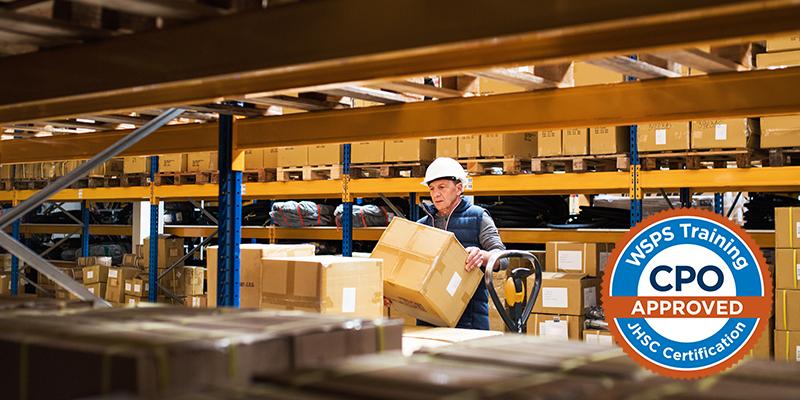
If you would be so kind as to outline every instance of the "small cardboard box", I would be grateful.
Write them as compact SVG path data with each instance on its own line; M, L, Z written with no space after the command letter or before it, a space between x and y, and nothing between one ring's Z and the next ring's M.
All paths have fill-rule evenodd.
M527 333L531 335L557 338L563 340L581 340L581 333L583 326L584 316L560 315L553 315L536 313L532 313L529 318L527 324Z
M459 157L458 150L458 136L451 136L447 137L436 138L436 158L442 157L457 158Z
M165 284L176 296L194 296L204 294L205 269L199 267L185 266L183 267L177 267L168 272L160 284Z
M329 165L340 165L342 162L342 144L317 144L308 146L308 165L318 166Z
M87 290L94 295L99 297L103 297L106 293L107 285L106 283L101 283L97 282L99 283L94 283L86 285Z
M475 158L480 157L481 152L480 149L480 135L466 135L458 137L458 158Z
M774 350L775 348L774 359L778 361L800 362L800 331L789 331L775 330L774 335Z
M761 117L760 122L761 129L760 148L776 148L800 146L800 115L787 115L783 116L779 116Z
M538 132L538 149L537 153L539 157L557 156L562 154L562 130L545 130Z
M260 148L256 149L247 149L244 151L245 163L244 170L257 170L265 168L264 165L264 156L265 148Z
M147 293L149 293L149 288L147 280L139 278L129 279L124 281L124 291L125 295L135 296L139 297L143 296Z
M480 155L483 157L504 157L508 156L529 157L534 157L538 154L537 143L538 145L537 132L532 133L491 134L482 135L480 138Z
M568 156L573 155L589 155L589 136L587 128L570 128L568 129L563 129L562 132L563 137L562 142L562 155Z
M766 39L766 48L767 52L776 52L790 50L795 50L800 49L800 32L789 35Z
M83 284L90 284L102 282L104 283L108 281L109 266L95 265L93 266L88 266L83 268Z
M158 240L158 255L157 266L160 268L167 268L184 256L183 238L178 238L167 235L159 235ZM145 237L143 243L143 261L145 266L149 266L150 260L150 237ZM179 266L183 265L182 262Z
M386 162L408 162L431 161L435 159L436 151L436 144L435 139L398 139L394 140L385 140L385 150L384 154Z
M603 127L589 127L589 134L590 154L596 155L609 154L625 153L629 151L630 143L630 129L626 126L619 126L613 127L605 126Z
M372 163L382 163L385 161L384 154L384 141L380 140L378 141L367 141L352 143L351 146L351 163L355 164Z
M677 151L690 149L690 125L688 121L661 121L638 125L637 132L638 146L638 150L646 152L661 151Z
M800 65L800 50L792 50L790 51L786 51L770 53L761 53L756 55L756 65L758 69L763 69L786 68Z
M538 313L562 315L573 315L580 316L584 314L584 309L598 304L600 279L594 278L586 278L585 274L579 273L545 272L542 275L542 284L539 298L534 305L533 312ZM533 275L530 276L528 286L533 288Z
M125 295L125 281L123 280L121 285L115 285L107 284L105 292L103 298L113 303L123 303Z
M691 121L691 145L693 149L697 149L756 148L758 143L758 131L759 127L755 119L741 118L736 119L717 119L695 120Z
M372 318L381 318L383 313L383 293L382 262L378 259L331 256L312 256L308 257L268 258L262 259L261 308L310 311L325 314L336 314Z
M384 295L392 301L392 308L437 326L454 327L457 323L483 277L480 271L465 272L464 265L467 254L453 233L431 227L396 217L385 230L370 257L383 259L384 274Z
M601 243L548 242L546 244L546 258L545 271L552 272L568 272L572 273L579 272L583 273L590 277L594 277L601 276L605 268L613 246Z
M191 308L207 308L207 295L196 295L194 296L189 296L184 299L184 305Z
M775 289L800 289L800 249L777 248L775 251Z
M131 157L124 157L123 162L123 170L124 174L145 174L149 173L150 169L150 161L149 157L129 156Z
M311 244L285 245L253 244L240 244L240 308L260 308L261 296L262 267L261 266L262 258L279 257L310 256L315 255L315 246ZM208 307L216 307L217 290L218 252L218 246L207 246L207 281Z
M13 178L14 176L13 172L14 166L15 165L7 165L9 164L0 166L0 179L9 180Z
M775 295L775 324L777 330L783 330L800 331L800 290L777 289Z
M159 159L158 172L174 172L178 173L187 171L187 154L183 153L175 153L173 154L167 154L159 155Z
M136 306L142 302L145 302L146 300L139 296L125 295L124 298L124 304L127 306Z
M800 248L800 207L777 207L775 210L775 248Z
M612 346L615 345L612 337L609 331L604 330L590 329L583 329L583 341L588 343L608 345Z
M96 265L100 265L110 267L112 264L112 258L105 256L92 256L88 257L77 257L77 264L79 267L83 267Z
M187 154L187 172L201 172L214 171L218 169L217 165L218 163L218 156L217 152L196 152Z
M279 147L277 154L277 167L298 167L308 165L308 146L293 146L291 147Z

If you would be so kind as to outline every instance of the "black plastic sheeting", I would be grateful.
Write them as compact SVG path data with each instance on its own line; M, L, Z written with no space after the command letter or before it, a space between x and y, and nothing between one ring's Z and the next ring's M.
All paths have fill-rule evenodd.
M744 225L745 229L774 229L775 225L774 216L774 209L777 207L787 207L800 206L800 202L796 198L783 195L762 193L750 193L750 197L748 202L744 206L746 210L743 215L745 221Z
M549 223L563 223L568 216L568 205L566 196L517 196L513 197L476 197L476 204L486 209L498 228L522 228L545 227Z

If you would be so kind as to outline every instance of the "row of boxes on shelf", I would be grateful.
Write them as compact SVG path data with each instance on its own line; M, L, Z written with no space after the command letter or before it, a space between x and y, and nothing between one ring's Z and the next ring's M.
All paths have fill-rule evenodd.
M0 179L7 180L11 179L42 180L53 179L68 174L87 161L84 160L72 160L68 161L60 161L33 163L17 164L7 164L0 166ZM123 174L123 160L120 158L115 158L107 161L92 170L88 176L118 176Z
M783 360L800 362L800 258L800 207L775 208L775 266L774 270L775 280L775 288L774 349L774 356L776 360Z

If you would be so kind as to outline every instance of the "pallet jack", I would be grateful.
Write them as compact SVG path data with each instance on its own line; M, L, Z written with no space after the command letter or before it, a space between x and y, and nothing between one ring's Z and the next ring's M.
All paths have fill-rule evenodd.
M536 257L528 252L512 250L492 252L486 266L484 279L492 301L510 332L521 333L526 333L528 320L541 288L542 274L542 266ZM508 271L498 268L500 259L521 258L530 261L531 267L518 267ZM493 273L500 273L507 272L507 278L504 285L505 305L499 298L493 283ZM530 275L534 275L533 287L528 298L528 279Z

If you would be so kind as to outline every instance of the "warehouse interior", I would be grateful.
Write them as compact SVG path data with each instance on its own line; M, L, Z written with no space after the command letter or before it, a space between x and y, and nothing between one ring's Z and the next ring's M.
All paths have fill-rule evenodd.
M0 379L9 399L359 399L530 398L689 399L800 398L800 109L800 4L788 0L648 1L510 1L490 5L476 0L380 2L353 0L0 0L0 311L0 357L8 367ZM704 379L675 380L646 369L628 356L611 333L601 299L604 271L633 227L660 212L687 208L712 211L742 228L762 252L771 277L772 317L736 367ZM476 272L463 267L471 248L454 229L431 228L438 207L429 178L442 158L453 159L465 176L442 174L464 189L462 203L484 208L507 252L489 251ZM461 322L485 284L488 288L488 329L463 327Z

